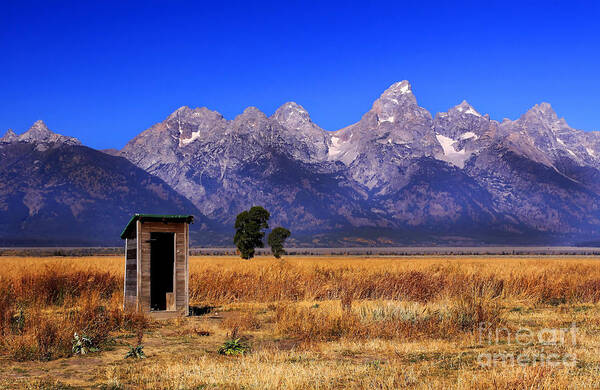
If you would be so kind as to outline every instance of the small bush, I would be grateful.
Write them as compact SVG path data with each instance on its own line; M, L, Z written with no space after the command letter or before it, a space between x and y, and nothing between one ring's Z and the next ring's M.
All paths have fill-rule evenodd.
M250 346L243 337L239 336L239 329L236 327L234 327L231 332L227 334L227 340L221 345L217 351L220 354L228 356L243 355L250 352L251 348Z
M240 338L233 339L227 339L219 348L217 353L228 356L243 355L250 352L250 346Z
M145 354L143 350L143 345L138 345L136 346L130 346L130 349L126 354L124 358L127 359L127 358L140 359L144 359L146 358Z
M94 346L92 340L88 337L84 335L79 335L78 333L74 333L72 344L73 344L72 349L73 354L78 355L76 354L83 355L92 352L96 352L100 350Z

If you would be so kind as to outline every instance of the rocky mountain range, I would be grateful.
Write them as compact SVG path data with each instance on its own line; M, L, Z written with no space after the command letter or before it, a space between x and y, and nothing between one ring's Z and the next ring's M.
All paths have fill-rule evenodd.
M26 132L19 136L10 131L0 140L0 246L48 246L63 245L86 246L121 245L118 234L128 221L132 214L141 210L179 214L190 213L197 215L195 227L198 233L198 242L207 235L201 231L217 231L209 220L205 219L190 201L176 192L160 179L147 173L121 157L115 157L84 146L75 138L62 136L51 131L39 120Z
M550 244L579 244L598 240L600 233L600 133L572 129L546 102L536 105L516 120L496 121L480 113L465 101L447 111L433 116L417 103L410 84L403 80L390 86L357 123L337 131L325 131L313 122L305 108L293 102L285 103L271 117L252 106L231 121L207 108L182 107L133 139L121 150L107 150L101 155L120 162L121 172L137 169L139 177L129 177L127 188L134 188L137 181L156 180L170 194L159 203L147 190L141 197L152 203L153 211L177 203L206 218L204 236L217 243L226 241L208 233L218 231L227 237L237 213L253 205L264 205L272 214L271 226L284 225L292 230L295 244L323 246L376 245L415 245ZM100 153L80 145L77 140L44 131L45 126L38 122L21 137L10 131L0 140L0 176L3 180L10 168L15 182L15 168L4 162L4 156L33 153L27 169L23 167L25 178L33 174L34 161L42 161L55 167L65 163L57 158L69 150L86 150L87 154ZM15 185L0 187L0 213L3 199L13 198L12 207L4 200L4 209L16 223L32 212L25 201L26 193L38 191L42 178L38 175L36 181L23 180L17 197ZM65 177L62 192L56 194L56 202L70 197L69 177ZM124 195L113 193L116 184L102 189L106 201ZM85 200L93 194L83 191L79 198L83 209L87 210ZM143 203L127 205L131 211L145 212ZM42 154L53 150L57 161ZM89 185L97 180L90 169Z

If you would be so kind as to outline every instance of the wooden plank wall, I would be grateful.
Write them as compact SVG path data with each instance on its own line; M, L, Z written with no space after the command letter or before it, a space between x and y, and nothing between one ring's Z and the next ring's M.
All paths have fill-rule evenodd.
M150 231L146 229L145 224L140 224L139 238L140 242L140 258L139 256L140 264L140 294L138 304L139 310L146 312L150 312L150 242L149 244L150 236Z
M185 228L183 232L175 234L176 247L175 245L175 266L176 272L175 276L176 286L176 304L177 310L185 309L187 300L186 297L186 258L186 251ZM185 224L181 224L183 228Z
M189 274L190 276L189 269L189 224L186 223L184 226L185 228L185 271L186 275L185 288L185 297L186 299L185 306L183 309L186 316L189 314Z
M137 291L137 241L134 237L133 239L126 239L126 252L124 282L124 309L127 310L136 308Z
M187 303L187 250L186 223L178 223L146 222L141 224L140 229L140 249L141 247L140 268L141 280L139 306L141 310L146 312L150 310L150 245L149 241L151 232L175 232L175 291L176 309L186 316L188 310Z

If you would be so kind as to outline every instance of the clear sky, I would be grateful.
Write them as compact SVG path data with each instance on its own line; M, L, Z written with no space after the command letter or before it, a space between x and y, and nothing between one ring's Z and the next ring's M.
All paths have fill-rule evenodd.
M121 147L132 137L165 117L180 106L207 106L232 119L252 104L270 115L284 102L293 100L304 106L317 124L327 130L336 130L358 121L384 89L396 81L409 79L420 105L432 112L444 111L466 99L480 112L490 114L493 119L516 118L536 103L547 100L572 127L600 131L600 1L477 1L345 2L298 1L256 2L108 1L38 2L0 1L0 133L10 127L21 134L36 120L43 119L52 130L80 138L87 145L98 148Z

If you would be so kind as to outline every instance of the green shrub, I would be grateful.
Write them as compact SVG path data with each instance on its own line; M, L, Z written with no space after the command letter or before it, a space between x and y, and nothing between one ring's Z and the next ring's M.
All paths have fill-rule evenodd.
M76 354L83 355L92 352L96 352L100 350L93 345L92 340L88 337L84 335L79 335L78 333L74 333L73 344L72 350L73 354L78 355Z
M144 359L146 358L145 354L143 350L143 345L137 345L136 347L132 346L131 345L130 349L125 356L125 359L129 358L138 359Z
M250 352L250 346L246 343L240 338L236 338L234 339L230 339L225 341L222 346L218 349L218 353L224 355L228 356L243 355Z

